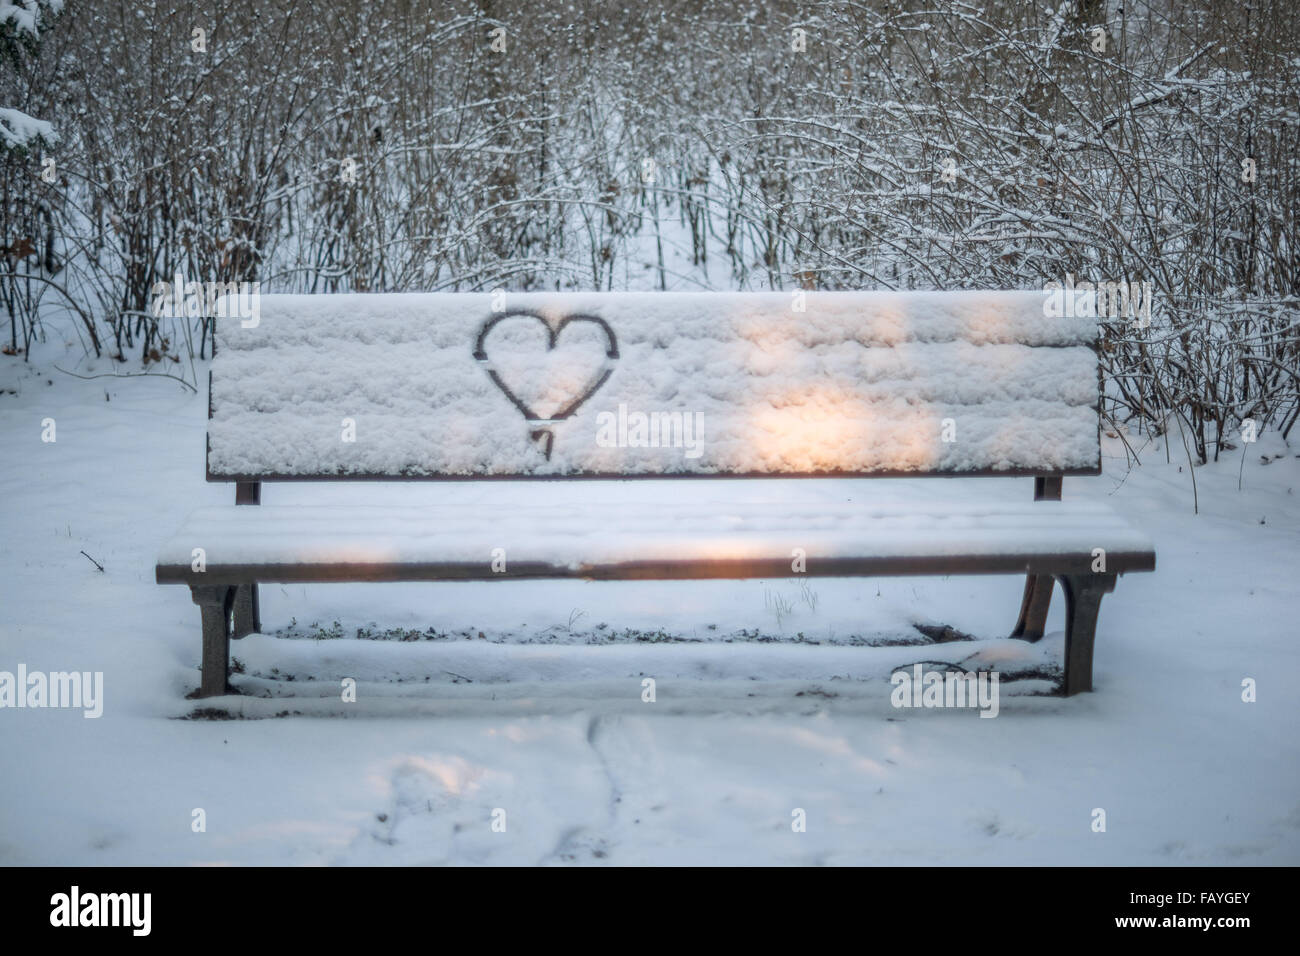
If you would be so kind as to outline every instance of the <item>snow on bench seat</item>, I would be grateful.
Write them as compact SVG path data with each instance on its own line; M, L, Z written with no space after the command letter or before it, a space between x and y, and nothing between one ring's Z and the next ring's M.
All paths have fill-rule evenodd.
M905 510L757 500L719 510L715 504L674 503L670 521L660 509L519 505L502 514L456 507L306 506L221 507L197 510L162 550L156 571L159 583L220 584L244 581L451 580L533 577L637 578L790 577L794 548L805 552L807 575L1089 572L1095 548L1105 549L1108 573L1149 570L1155 565L1151 542L1102 505L1087 502L1042 501L1019 504L935 504ZM492 571L493 551L505 548L506 573ZM206 570L192 571L194 548L205 550Z
M208 473L213 480L302 479L316 477L607 477L683 475L1098 474L1096 319L1046 317L1040 292L808 292L800 303L789 293L510 293L502 306L488 294L263 295L258 324L221 319L211 377ZM629 441L602 441L601 428L613 416L658 415L699 423L698 448L637 446L634 424ZM341 439L344 418L353 424L353 440Z

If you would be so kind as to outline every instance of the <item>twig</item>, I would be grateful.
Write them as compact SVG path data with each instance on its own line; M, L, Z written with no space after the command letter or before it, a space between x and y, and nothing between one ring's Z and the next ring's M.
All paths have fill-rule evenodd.
M85 556L95 565L100 572L104 572L104 566L100 564L83 550L79 552Z
M119 373L104 373L93 375L85 375L67 371L54 364L55 369L64 374L84 380L89 380L107 377L120 378L163 377L177 381L196 395L198 390L188 382L178 376L163 372L163 373L144 372L123 374Z
M1175 419L1179 425L1180 435L1186 453L1193 491L1194 509L1194 514L1199 514L1199 502L1193 461L1190 449L1183 426L1183 418L1180 410L1173 404L1167 391L1156 376L1152 381L1163 395L1167 406L1173 411Z
M1116 421L1112 415L1108 415L1103 411L1102 413L1111 424L1117 436L1123 443L1128 454L1130 454L1139 467L1142 466L1135 449L1134 450Z

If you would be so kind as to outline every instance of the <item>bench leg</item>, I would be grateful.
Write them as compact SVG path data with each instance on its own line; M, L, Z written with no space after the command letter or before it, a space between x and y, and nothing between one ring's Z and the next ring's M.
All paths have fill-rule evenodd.
M238 585L235 591L233 609L233 624L232 639L239 639L251 633L259 633L261 628L258 587L256 583Z
M1115 574L1070 574L1058 576L1066 601L1066 622L1063 693L1066 697L1092 689L1093 650L1100 604L1104 595L1114 589L1116 581Z
M1019 616L1011 637L1033 642L1038 641L1043 635L1049 611L1054 583L1052 576L1030 574L1027 578Z
M226 695L229 663L230 617L235 588L228 586L204 586L191 588L194 603L200 606L202 614L202 668L201 685L198 698Z

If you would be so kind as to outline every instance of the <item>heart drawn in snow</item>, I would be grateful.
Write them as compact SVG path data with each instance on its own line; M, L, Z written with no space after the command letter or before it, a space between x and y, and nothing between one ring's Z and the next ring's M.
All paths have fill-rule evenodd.
M599 317L581 314L566 315L553 325L537 313L522 310L494 315L480 327L473 356L484 366L493 382L530 423L548 426L568 418L607 381L619 356L615 335L607 323ZM531 437L542 445L545 457L549 460L554 438L549 426L532 430Z

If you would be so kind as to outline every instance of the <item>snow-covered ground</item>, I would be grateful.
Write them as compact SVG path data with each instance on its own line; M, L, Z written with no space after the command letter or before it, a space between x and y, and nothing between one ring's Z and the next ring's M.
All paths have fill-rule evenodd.
M1108 503L1156 542L1158 571L1124 577L1102 608L1093 693L1069 699L1041 695L1061 658L1060 594L1042 644L1007 641L1023 582L1010 578L614 583L553 582L263 587L264 635L233 644L243 695L214 705L243 719L191 719L204 705L184 696L198 684L199 614L185 589L154 584L156 552L192 508L231 502L232 487L202 480L206 398L165 380L72 379L41 356L0 360L0 671L103 671L103 716L93 720L72 709L0 709L0 864L826 863L831 864L1300 864L1300 624L1300 446L1269 433L1195 473L1201 514L1193 515L1191 473L1176 436L1172 450L1130 435L1144 465L1129 471L1120 440L1105 439L1105 476L1066 481L1066 497ZM1032 490L1025 480L552 483L526 491L573 507L595 502L668 515L685 496L906 503L950 495L1025 500ZM266 485L263 503L433 503L459 505L490 520L508 512L520 491L501 483ZM895 710L890 703L890 671L915 662L955 661L1004 674L998 719L980 719L976 710ZM930 643L916 625L948 624L977 639ZM339 700L342 677L359 680L356 704ZM656 679L656 702L642 702L642 679ZM1257 681L1257 702L1242 702L1243 679ZM57 441L42 442L43 419L54 419ZM1094 809L1106 810L1106 832L1093 831ZM792 830L795 809L806 811L806 833ZM191 829L201 807L207 830Z

